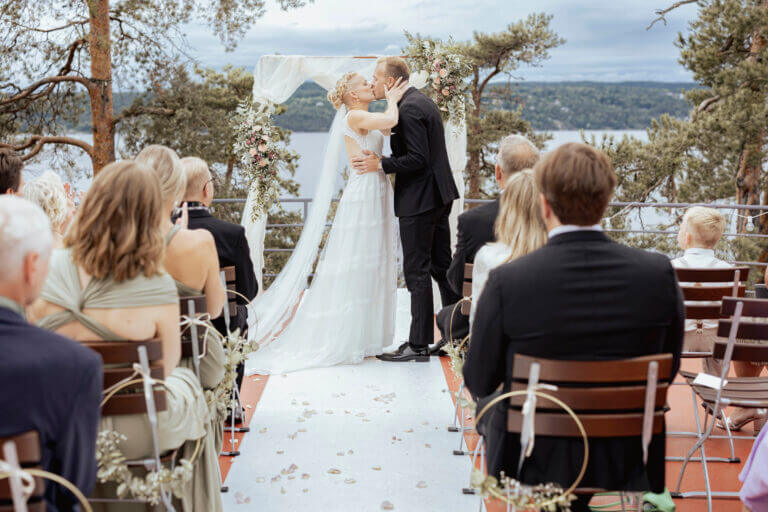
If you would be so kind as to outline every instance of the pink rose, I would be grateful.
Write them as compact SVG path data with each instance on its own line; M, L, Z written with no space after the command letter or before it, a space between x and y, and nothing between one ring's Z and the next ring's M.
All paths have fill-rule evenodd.
M450 91L454 91L455 90L455 86L450 86L449 89Z
M441 69L439 72L440 77L446 77L448 75L448 71L445 69Z
M251 148L250 151L251 156L254 156L254 158L257 154L257 152L255 148Z
M442 89L442 93L444 96L448 96L450 94L448 89L447 88L443 88L445 89Z
M261 167L264 167L268 165L268 161L266 159L262 159L259 163L258 165Z
M440 59L438 58L434 60L433 63L436 66L438 66L440 62Z
M263 153L264 152L267 150L267 146L265 144L261 144L258 146L258 150Z

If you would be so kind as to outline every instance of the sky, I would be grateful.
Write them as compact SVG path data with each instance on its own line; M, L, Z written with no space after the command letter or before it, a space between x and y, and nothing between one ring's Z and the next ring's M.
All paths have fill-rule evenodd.
M668 24L658 23L650 30L645 29L655 17L654 11L672 4L671 0L508 0L319 0L302 8L282 12L275 0L267 0L267 13L251 29L233 52L227 52L207 27L191 24L186 31L192 55L204 65L219 68L226 63L253 69L260 56L265 54L328 55L370 55L399 54L406 42L404 31L445 39L450 36L459 41L470 40L475 31L489 33L502 31L508 25L534 12L544 12L554 15L551 25L559 36L566 39L565 44L551 51L551 58L540 67L518 69L514 76L529 81L652 81L691 82L691 75L677 62L678 50L673 44L679 32L687 31L687 23L697 14L695 5L684 6L667 16Z

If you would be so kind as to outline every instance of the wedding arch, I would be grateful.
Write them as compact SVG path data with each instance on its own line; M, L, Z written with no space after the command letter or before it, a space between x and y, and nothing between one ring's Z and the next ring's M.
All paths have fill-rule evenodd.
M316 257L334 189L335 180L328 180L321 177L314 193L310 214L306 219L301 238L283 271L267 292L263 290L264 243L267 220L266 213L254 219L251 213L253 203L257 200L255 188L250 189L241 222L245 228L255 272L259 283L260 295L253 303L253 312L258 319L257 329L250 329L249 338L261 340L275 333L296 305ZM377 56L317 57L290 55L267 55L260 58L254 72L253 102L264 105L284 103L306 80L311 80L327 90L334 87L339 78L348 72L354 71L366 77L372 77L376 64ZM450 217L452 244L455 243L456 221L458 215L463 209L464 182L463 173L466 163L466 124L462 121L448 121L445 129L447 149L452 172L460 194L460 198ZM426 72L414 69L409 83L421 89L426 83ZM337 127L341 115L337 114L331 132ZM334 149L329 147L326 151L326 167L329 152Z

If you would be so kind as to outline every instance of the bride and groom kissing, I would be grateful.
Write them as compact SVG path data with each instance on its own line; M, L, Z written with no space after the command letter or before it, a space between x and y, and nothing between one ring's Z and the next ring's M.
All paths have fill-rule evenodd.
M399 57L382 57L377 63L371 82L356 72L345 74L327 96L343 118L340 129L352 173L345 187L311 286L289 324L273 341L251 355L251 363L258 373L275 373L306 368L358 363L373 354L383 361L428 361L434 337L434 319L432 277L437 282L443 304L453 304L460 299L448 284L446 273L451 261L449 218L453 202L459 195L450 169L441 114L433 101L409 84L410 71L406 61ZM401 343L396 351L382 354L382 350L392 344L395 331L398 237L402 247L404 277L410 296L411 323L408 340ZM368 112L369 104L378 99L387 99L386 112ZM391 157L382 157L384 135L390 135ZM388 178L389 173L395 176L394 192Z

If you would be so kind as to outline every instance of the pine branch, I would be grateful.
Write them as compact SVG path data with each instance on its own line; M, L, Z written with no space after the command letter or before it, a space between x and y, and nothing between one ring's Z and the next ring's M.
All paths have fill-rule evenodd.
M23 100L27 99L26 104L20 107L23 109L32 101L50 93L56 83L71 82L80 83L89 89L91 85L91 81L83 77L70 75L56 76L44 78L32 84L24 89L20 89L12 84L5 84L0 89L8 87L16 87L20 92L10 97L0 100L0 113L8 113L18 111L19 109L14 109L12 105L17 104ZM36 90L45 85L50 85L41 93L34 94Z
M26 141L17 145L0 142L0 148L8 148L20 152L31 147L31 150L21 155L22 162L28 160L39 154L45 144L65 144L79 147L90 156L93 154L94 148L89 144L79 139L63 136L49 136L33 135Z
M654 19L646 29L646 30L650 30L654 24L660 21L664 23L665 27L667 24L666 15L672 11L682 6L687 4L698 3L699 0L681 0L676 2L669 7L665 9L659 9L654 12L658 17Z
M159 107L154 107L141 106L137 107L130 107L122 110L118 116L116 116L112 122L113 126L118 124L123 120L130 117L135 117L143 115L156 115L171 116L175 114L175 110Z

